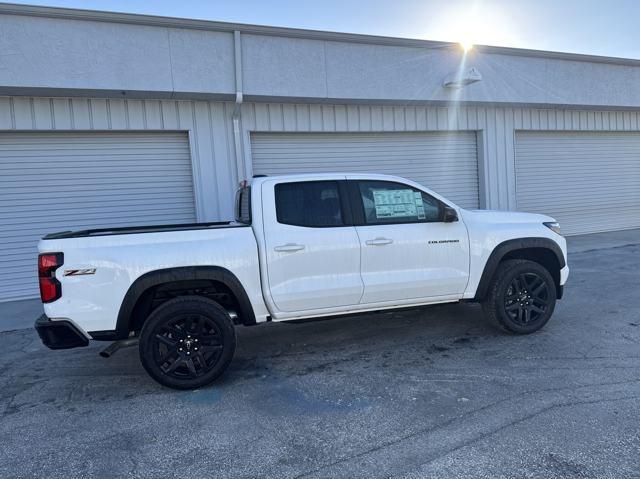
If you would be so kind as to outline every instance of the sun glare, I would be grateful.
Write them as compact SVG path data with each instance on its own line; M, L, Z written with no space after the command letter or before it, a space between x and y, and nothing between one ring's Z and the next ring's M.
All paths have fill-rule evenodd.
M429 39L457 42L466 53L476 45L497 45L508 46L514 44L515 37L510 28L510 24L504 13L498 9L477 2L472 5L467 5L464 9L458 6L445 9L430 22L429 31L425 32L425 37Z

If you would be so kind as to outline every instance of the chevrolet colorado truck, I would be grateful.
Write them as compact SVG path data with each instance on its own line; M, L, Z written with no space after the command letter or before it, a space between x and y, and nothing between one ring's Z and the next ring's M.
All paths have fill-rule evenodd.
M235 325L247 325L461 301L479 301L487 318L507 332L518 334L533 333L548 322L568 276L566 242L553 218L529 213L465 210L419 184L399 177L368 174L320 174L254 178L237 191L235 221L225 222L102 229L48 234L39 243L39 283L45 314L38 319L35 326L44 344L54 350L88 345L90 340L114 342L100 354L108 356L120 347L137 344L142 365L153 379L168 387L183 389L198 388L211 382L226 370L236 349Z

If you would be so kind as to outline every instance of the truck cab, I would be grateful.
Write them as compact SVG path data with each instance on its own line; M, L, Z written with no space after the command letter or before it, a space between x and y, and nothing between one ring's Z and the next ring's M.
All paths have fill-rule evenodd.
M314 177L264 178L252 185L260 193L254 197L253 207L262 212L263 231L256 234L262 267L266 274L263 280L263 290L268 307L275 319L289 319L307 315L330 314L431 302L454 301L463 298L469 276L469 239L465 223L458 220L458 213L454 206L432 192L427 192L408 182L381 176L334 175L320 180Z

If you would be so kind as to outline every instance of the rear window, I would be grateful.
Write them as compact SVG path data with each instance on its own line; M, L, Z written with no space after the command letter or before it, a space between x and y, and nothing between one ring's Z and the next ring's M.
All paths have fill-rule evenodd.
M247 224L251 224L251 218L250 195L250 187L246 186L238 190L236 196L236 221L242 223Z
M282 224L307 227L336 227L344 225L338 186L337 181L312 181L308 182L283 183L275 185L275 197L277 221Z

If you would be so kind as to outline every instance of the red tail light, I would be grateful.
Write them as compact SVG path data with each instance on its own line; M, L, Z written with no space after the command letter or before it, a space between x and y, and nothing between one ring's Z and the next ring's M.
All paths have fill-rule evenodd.
M63 253L47 253L45 254L40 254L38 258L38 270L41 301L44 303L50 303L61 297L61 285L55 276L55 272L63 263L64 258Z

